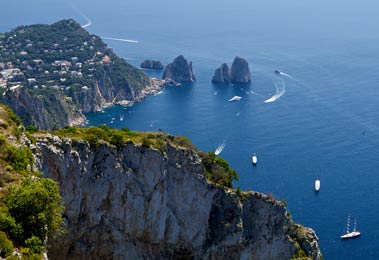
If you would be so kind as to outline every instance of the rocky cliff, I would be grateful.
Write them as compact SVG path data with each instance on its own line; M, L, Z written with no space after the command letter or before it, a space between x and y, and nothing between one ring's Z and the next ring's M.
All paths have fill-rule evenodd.
M248 62L245 58L243 58L236 56L231 67L231 82L234 83L247 83L251 82L251 75Z
M196 79L192 69L192 62L185 59L183 55L181 55L176 58L175 58L173 62L167 65L163 73L162 79L170 79L176 82L181 83L191 83L195 81Z
M60 21L50 25L40 25L20 26L0 37L0 102L9 105L21 118L25 125L33 124L42 129L54 129L68 125L84 124L85 120L83 113L98 111L104 106L115 104L128 105L143 98L148 94L160 91L163 83L148 77L143 71L133 67L107 47L100 37L88 33L74 20L69 19ZM26 100L31 103L27 105Z
M220 67L215 70L215 73L212 79L212 83L217 84L222 84L226 85L231 83L230 74L230 70L227 64L225 63L223 63Z
M45 177L50 177L60 182L60 190L65 206L64 215L67 233L55 241L50 241L49 258L54 259L256 259L263 260L306 259L322 259L316 235L312 230L293 223L284 205L270 197L256 192L238 192L210 183L206 178L199 155L195 150L168 144L163 152L144 145L129 143L117 147L104 143L100 143L91 147L88 142L48 135L39 135L33 148Z
M155 60L146 60L141 63L140 67L146 69L163 70L164 68L163 64L159 61Z

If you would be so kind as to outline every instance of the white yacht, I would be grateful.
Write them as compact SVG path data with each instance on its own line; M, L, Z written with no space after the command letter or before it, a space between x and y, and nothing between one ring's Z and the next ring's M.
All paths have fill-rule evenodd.
M253 153L252 158L252 164L255 165L257 164L257 157L255 153Z
M321 185L320 180L317 179L315 182L315 190L317 193L320 189L320 183Z
M350 216L348 216L346 231L346 234L342 235L341 238L341 239L345 239L354 238L360 236L361 234L360 232L356 230L356 218L354 224L354 228L352 232L350 232Z
M243 98L239 96L235 96L233 97L227 101L231 102L238 101L242 99Z

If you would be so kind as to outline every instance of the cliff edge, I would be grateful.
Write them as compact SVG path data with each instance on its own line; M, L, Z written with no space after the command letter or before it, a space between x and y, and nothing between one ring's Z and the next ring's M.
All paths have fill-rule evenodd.
M323 259L318 244L318 239L313 230L295 224L291 219L284 204L266 195L255 192L240 192L209 182L203 163L203 159L196 150L170 142L171 137L160 134L155 135L161 139L158 150L146 140L152 140L154 134L149 134L141 143L131 140L113 143L97 142L90 144L77 138L60 137L48 134L39 134L32 150L37 155L40 168L44 175L59 182L65 210L64 216L67 233L51 242L48 254L50 259L271 259Z

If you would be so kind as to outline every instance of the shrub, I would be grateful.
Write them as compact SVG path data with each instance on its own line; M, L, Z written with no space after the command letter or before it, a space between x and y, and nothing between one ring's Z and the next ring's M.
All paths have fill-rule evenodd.
M4 232L0 231L0 256L4 258L11 255L13 251L13 243L9 240L7 236Z
M216 156L213 152L207 153L209 154L203 153L199 153L200 157L202 157L202 166L206 174L206 177L211 181L219 185L227 187L232 188L233 184L233 180L238 180L238 173L234 170L230 169L229 164L224 159L216 157Z
M26 131L30 133L35 133L39 131L39 128L36 126L35 126L30 125L26 127L25 130Z
M144 137L146 136L142 137L142 146L145 147L150 147L151 144L152 146L152 141L146 137Z
M46 236L54 236L55 233L62 231L61 224L63 223L62 216L63 207L61 205L61 198L58 191L58 184L51 179L46 178L38 179L29 178L25 180L19 185L12 187L9 192L5 197L5 204L8 209L9 215L5 217L5 222L11 230L8 230L17 243L23 245L27 239L36 236L42 241L44 240ZM14 234L17 229L18 227L22 227L21 232ZM15 222L11 222L13 217Z
M43 249L44 249L42 240L39 238L35 236L33 236L30 238L25 240L25 246L30 249L31 252L37 254L38 254L42 253Z
M111 138L110 143L116 146L117 147L122 147L124 144L124 139L122 134L117 132L113 134Z
M6 161L10 163L10 165L15 169L13 170L20 171L27 170L27 167L31 165L33 161L33 157L32 153L30 149L26 147L18 148L14 146L10 145L7 148L6 157Z

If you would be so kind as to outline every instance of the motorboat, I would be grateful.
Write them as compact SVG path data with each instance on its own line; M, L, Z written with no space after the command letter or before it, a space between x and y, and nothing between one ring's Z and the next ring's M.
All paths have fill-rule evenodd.
M317 193L320 189L320 183L321 185L320 180L317 179L315 182L315 190Z
M257 164L257 155L254 153L253 152L252 159L252 164L255 165Z
M278 70L275 70L274 73L276 74L280 74L282 73Z
M345 239L354 238L360 236L361 234L358 230L357 232L356 225L356 218L354 222L354 227L352 232L350 232L350 216L348 216L347 224L346 229L346 234L342 235L341 238L341 239Z
M231 102L238 101L242 99L243 98L239 96L235 96L233 97L227 101Z

